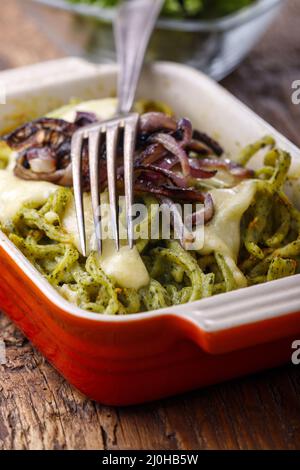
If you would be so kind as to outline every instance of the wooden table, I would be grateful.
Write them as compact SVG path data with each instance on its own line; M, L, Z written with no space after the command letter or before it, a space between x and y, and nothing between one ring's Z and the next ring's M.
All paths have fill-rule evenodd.
M288 366L249 377L146 405L127 408L112 408L99 405L87 399L71 387L39 354L5 316L0 314L0 338L4 339L7 347L8 364L0 367L0 449L245 449L300 449L300 366ZM296 0L286 0L285 10L262 42L239 69L224 81L224 85L300 146L300 106L291 105L291 81L300 78L300 2ZM1 4L1 16L7 21L0 27L0 68L14 66L60 56L62 51L48 45L47 39L31 19L21 15L15 0Z

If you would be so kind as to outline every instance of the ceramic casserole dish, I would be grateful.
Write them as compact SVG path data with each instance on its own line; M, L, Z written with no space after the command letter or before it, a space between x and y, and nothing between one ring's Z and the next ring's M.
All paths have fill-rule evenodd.
M151 312L124 316L111 316L95 314L84 311L64 300L38 272L2 232L0 238L0 307L65 378L88 397L109 405L127 405L156 399L204 386L281 364L290 360L292 342L300 336L300 275L220 295L192 303ZM144 71L138 96L148 99L162 100L171 106L177 115L189 117L195 125L217 138L229 152L236 153L239 148L267 134L273 134L279 145L293 155L292 171L300 171L300 150L221 87L200 73L184 66L170 63L156 63ZM116 66L95 66L78 59L65 59L0 73L0 82L7 94L7 104L0 106L0 131L4 132L29 119L40 116L75 97L86 99L107 97L115 94Z

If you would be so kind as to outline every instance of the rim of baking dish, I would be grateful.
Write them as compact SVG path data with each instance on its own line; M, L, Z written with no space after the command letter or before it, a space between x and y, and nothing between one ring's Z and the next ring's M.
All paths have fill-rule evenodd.
M65 299L39 272L13 243L7 237L0 229L0 245L8 255L49 301L66 313L82 319L100 322L134 322L166 316L182 318L191 322L204 331L209 332L215 332L232 328L298 312L300 311L300 298L299 294L300 274L254 286L249 287L184 304L151 311L127 315L112 315L95 313L83 310ZM230 93L222 88L222 92L230 97L250 119L254 119L264 125L266 131L270 132L278 138L293 151L299 155L299 149L280 133ZM196 80L201 75L203 80L212 81L201 73L185 65L168 62L159 62L152 65L153 70L157 69L163 72L167 69L173 69L173 73L194 75ZM116 64L95 66L81 60L75 59L76 63L88 66L83 76L90 72L99 74L109 72L115 73L117 69ZM16 74L18 70L3 72ZM70 63L74 65L74 59L67 59Z

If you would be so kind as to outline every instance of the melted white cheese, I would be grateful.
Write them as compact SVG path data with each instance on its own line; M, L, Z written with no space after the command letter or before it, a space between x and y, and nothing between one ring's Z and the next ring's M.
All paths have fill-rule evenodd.
M8 170L0 170L0 222L4 223L12 218L25 203L30 203L43 204L53 192L57 190L57 186L51 183L44 182L28 181L22 180L14 176L12 172Z
M205 255L215 252L219 252L223 254L227 262L231 268L235 279L239 286L246 286L247 282L242 272L237 268L236 263L240 246L240 227L241 219L243 215L249 207L255 195L256 189L256 180L247 180L232 188L228 189L215 189L210 191L215 207L215 215L211 222L205 227L204 238L204 245L200 252Z
M109 119L114 116L117 108L117 102L116 98L107 98L99 100L92 100L77 104L73 105L68 105L61 108L48 115L54 117L60 118L70 122L74 122L77 112L80 111L90 112L96 114L99 119L104 120Z
M150 280L148 272L135 246L132 250L126 245L126 240L117 252L113 240L107 238L103 240L103 251L99 259L100 264L105 273L112 278L121 286L127 288L133 288L138 289L148 284ZM87 248L88 252L96 249L95 231L94 226L91 199L89 194L84 194L84 206L87 241ZM65 229L68 233L72 234L75 245L80 252L80 244L73 198L66 209L62 223ZM102 219L102 226L110 228L110 216L107 212ZM104 204L108 203L107 193L101 194L101 203Z
M205 227L204 246L201 251L204 254L209 254L214 251L218 251L231 257L236 260L238 255L240 244L240 226L241 218L252 202L256 191L256 180L247 180L232 188L228 189L215 189L210 191L215 207L215 214L211 222Z

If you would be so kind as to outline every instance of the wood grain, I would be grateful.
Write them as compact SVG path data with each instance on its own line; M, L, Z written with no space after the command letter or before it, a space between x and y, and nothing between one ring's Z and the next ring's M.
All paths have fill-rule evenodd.
M0 449L245 449L300 449L300 367L289 366L144 406L124 408L113 408L101 406L85 398L65 382L29 343L4 315L0 314L0 339L5 341L7 353L7 364L0 366ZM286 0L281 16L263 40L239 69L224 81L225 86L300 146L300 106L291 105L291 82L295 79L300 79L300 3L296 0ZM21 16L16 0L11 0L1 7L2 18L7 19L0 29L0 68L14 66L60 56L62 52L57 48L48 44L47 39L31 18ZM17 21L18 33L15 27Z

